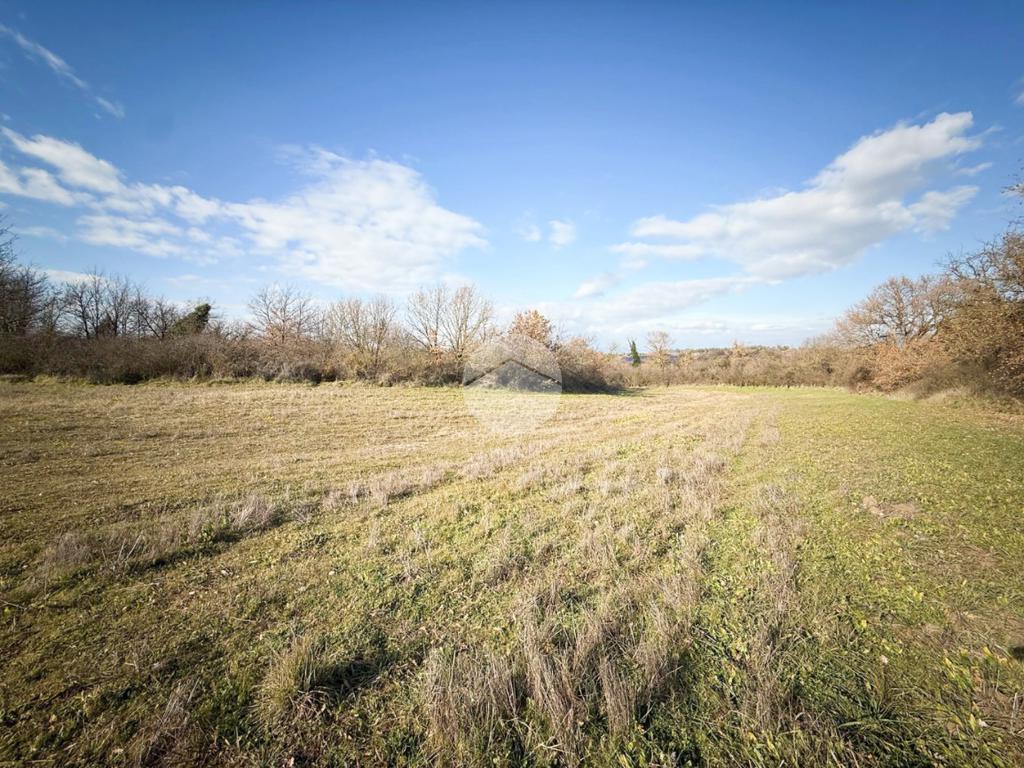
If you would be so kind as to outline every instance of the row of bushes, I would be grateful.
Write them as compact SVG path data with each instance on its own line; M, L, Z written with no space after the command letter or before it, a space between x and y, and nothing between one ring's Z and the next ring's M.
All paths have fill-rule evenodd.
M271 344L263 337L240 330L208 329L200 333L164 337L108 336L85 338L56 333L0 334L0 373L30 376L49 375L102 384L124 383L131 384L159 378L190 379L260 378L265 380L314 382L346 380L362 380L382 386L403 383L418 385L443 385L461 382L462 359L448 350L427 350L407 342L394 341L381 351L371 365L359 352L328 338L294 339L286 345ZM599 352L581 339L553 345L553 353L562 371L563 385L567 391L608 391L627 383L613 356Z
M285 352L268 346L260 337L209 332L168 338L107 337L84 339L59 335L0 336L0 373L56 376L102 384L135 383L159 378L182 379L260 378L265 380L310 382L360 380L378 384L446 385L461 381L462 363L449 353L433 353L410 346L390 348L371 372L351 351L322 340L296 344ZM983 364L955 360L941 344L931 339L902 346L883 344L856 348L826 340L797 347L759 347L741 346L680 351L663 363L645 356L638 366L618 355L599 352L580 340L574 340L554 348L566 391L607 391L624 387L687 384L720 384L744 386L830 386L891 391L912 386L922 392L964 386L1002 391L1015 391L994 381Z
M233 324L219 321L206 301L189 310L145 295L141 288L124 279L94 275L84 282L53 287L40 272L16 263L11 242L0 227L0 373L61 376L101 383L133 383L156 378L259 378L290 381L363 380L384 385L403 383L436 385L460 382L464 361L483 342L499 333L492 322L492 305L467 286L453 292L443 286L422 290L409 297L404 322L398 320L398 308L387 299L347 299L323 309L295 289L274 287L260 291L250 304L253 321ZM559 339L547 318L532 310L520 313L504 332L525 336L551 350L561 369L565 389L572 391L608 390L629 386L712 383L740 385L833 386L890 391L910 388L922 393L961 386L1024 397L1024 236L1013 230L979 252L951 259L939 275L889 278L839 320L831 333L798 347L753 347L737 344L725 349L674 350L666 332L651 333L643 355L631 340L629 356L599 352L583 338Z
M380 362L372 376L350 354L325 342L312 341L299 345L285 354L269 348L256 337L233 338L225 335L207 333L168 339L117 337L85 339L62 336L0 336L0 373L31 376L48 375L103 384L122 383L132 384L159 378L186 379L260 378L265 380L314 382L358 379L381 385L388 385L405 382L422 385L438 385L459 382L462 368L456 359L445 353L437 355L414 349L395 350ZM606 387L608 382L596 382L599 387Z

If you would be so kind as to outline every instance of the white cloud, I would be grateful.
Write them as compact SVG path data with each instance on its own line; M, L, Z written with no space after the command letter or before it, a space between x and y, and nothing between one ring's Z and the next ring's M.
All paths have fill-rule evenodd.
M705 253L700 245L686 244L661 244L638 242L626 242L611 246L610 250L633 258L658 257L673 260L690 260L699 258Z
M43 272L52 280L59 283L69 283L73 284L82 283L92 279L94 276L84 273L55 269L44 269Z
M585 301L557 304L551 303L540 305L540 310L571 332L606 340L623 339L628 336L641 337L651 330L661 329L673 332L694 327L693 309L714 299L742 292L752 287L771 282L748 274L724 277L652 282L639 285L611 296L592 295ZM724 325L708 331L727 331Z
M204 198L183 187L177 186L172 189L175 201L174 207L177 214L190 222L201 225L209 219L222 213L223 205L218 201Z
M224 215L238 223L255 247L262 252L280 254L288 266L319 282L364 290L403 290L435 278L441 262L465 248L485 245L480 224L470 218L445 209L436 203L432 192L416 171L397 163L375 159L360 162L332 154L325 166L321 155L315 182L279 203L260 201L224 205Z
M0 194L5 194L30 198L65 206L75 205L79 201L72 193L65 189L45 170L36 168L20 169L11 169L0 160Z
M621 282L621 278L618 274L610 272L604 272L582 283L574 294L574 298L587 298L604 294L608 290Z
M604 272L582 283L574 294L576 299L589 298L604 295L607 291L623 282L629 274L644 268L647 262L632 255L628 255L622 261L616 271Z
M77 144L39 135L28 138L8 128L2 128L2 132L18 151L56 168L61 179L69 186L83 188L92 192L111 194L120 193L124 188L118 170L109 162L96 158Z
M990 162L983 162L973 166L959 168L954 171L954 174L958 176L963 176L972 177L977 175L992 167L994 163Z
M532 223L527 223L522 225L518 229L518 233L521 238L528 242L540 242L543 238L543 233L540 228L540 227Z
M78 218L77 238L92 245L121 247L149 255L160 257L179 255L183 254L183 247L176 240L182 233L181 229L164 220L159 219L147 220L140 220L108 215L88 215Z
M641 219L632 227L635 238L671 238L675 247L684 246L675 256L720 258L742 265L747 273L766 278L783 278L829 271L852 262L869 248L898 233L912 229L930 230L947 226L952 216L978 191L973 187L959 187L943 192L931 190L909 203L907 197L931 178L942 161L978 149L982 139L967 135L973 121L970 112L941 115L922 125L905 124L862 138L806 184L804 189L721 206L687 220L674 220L660 215ZM624 243L620 250L655 245L648 243Z
M15 231L18 236L23 236L44 239L51 239L60 242L66 242L68 239L66 235L50 227L42 226L16 226Z
M83 79L77 75L73 69L64 59L40 44L25 37L20 33L0 23L0 35L8 38L14 41L26 55L45 64L59 78L70 84L88 96L105 111L117 118L123 118L126 113L121 105L93 93L92 87Z
M311 179L304 187L280 201L260 200L233 202L207 198L185 187L127 182L117 167L73 143L39 135L28 138L6 128L1 132L19 153L53 167L54 173L38 168L11 169L0 163L0 192L93 209L77 219L76 237L90 244L125 248L152 256L180 256L199 263L238 257L247 252L269 257L286 270L320 282L359 291L402 291L437 278L446 261L464 248L486 246L481 225L471 218L443 208L436 201L432 190L415 170L398 163L378 159L354 160L319 149L307 153L303 169Z
M916 202L910 205L909 209L915 220L915 228L920 232L930 233L948 229L952 220L961 207L971 200L977 193L979 187L971 186L960 186L947 191L928 191Z
M26 197L67 206L73 205L77 202L75 196L62 187L52 175L43 169L28 168L21 171L21 190L20 194Z
M550 243L556 247L562 247L570 244L577 239L577 233L576 226L572 221L566 220L551 220L549 223L550 233L548 239Z
M577 228L574 222L568 219L550 219L545 226L541 226L534 222L532 213L526 212L515 227L516 234L524 241L533 243L546 242L558 249L570 244L577 239Z
M744 290L750 286L766 282L761 278L750 276L726 276L721 277L646 283L591 306L590 315L599 317L606 321L621 323L643 321L668 317L715 298Z

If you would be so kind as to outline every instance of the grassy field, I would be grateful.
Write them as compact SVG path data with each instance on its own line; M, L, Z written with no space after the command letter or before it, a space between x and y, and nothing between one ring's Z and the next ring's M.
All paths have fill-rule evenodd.
M0 764L427 765L1021 765L1024 750L1024 419L974 408L900 401L821 390L658 389L618 395L563 395L557 415L526 440L495 437L468 415L459 390L270 385L93 387L44 383L0 384L0 666Z

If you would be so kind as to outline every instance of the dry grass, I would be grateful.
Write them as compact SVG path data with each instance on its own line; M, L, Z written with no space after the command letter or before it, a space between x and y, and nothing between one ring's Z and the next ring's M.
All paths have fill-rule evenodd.
M272 660L261 684L256 699L256 706L260 721L268 731L286 729L298 721L311 719L321 714L329 702L335 667L325 637L303 637L294 638L292 643Z
M154 717L141 729L133 740L129 752L131 763L136 766L173 766L194 760L197 745L201 743L201 735L193 721L192 710L196 705L199 683L195 680L183 680L173 687L163 707L158 709Z
M927 411L933 406L814 392L667 389L626 395L565 396L555 417L525 439L490 434L466 415L459 391L242 385L113 387L7 384L0 404L4 527L0 529L0 582L5 609L0 645L6 664L0 695L0 758L9 762L178 764L741 765L1011 764L1021 754L1024 671L1011 650L1024 643L1018 562L1024 546L1015 521L1024 492L1016 467L1024 457L1024 432L980 412Z

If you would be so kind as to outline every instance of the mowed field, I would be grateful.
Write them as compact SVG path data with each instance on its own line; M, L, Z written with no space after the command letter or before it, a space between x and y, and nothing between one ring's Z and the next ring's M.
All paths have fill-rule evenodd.
M1024 419L974 408L809 390L668 388L609 395L563 395L556 416L522 440L491 435L466 411L460 390L245 384L114 387L0 383L0 763L52 765L853 765L1019 765L1024 763Z

